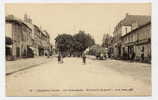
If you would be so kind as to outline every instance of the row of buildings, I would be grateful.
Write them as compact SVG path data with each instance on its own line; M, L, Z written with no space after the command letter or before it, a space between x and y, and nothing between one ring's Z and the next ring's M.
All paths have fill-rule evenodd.
M110 39L109 50L112 57L119 59L137 60L138 61L149 62L150 64L151 60L151 16L136 15L132 15L126 14L125 18L123 19L115 26L113 34L113 39Z
M25 13L24 18L24 20L19 19L12 15L9 15L5 17L5 25L6 43L6 59L9 60L14 60L20 58L24 58L38 56L42 56L50 53L52 48L51 44L50 43L50 37L47 31L46 30L42 30L41 28L34 24L32 24L32 19L28 18L28 17Z

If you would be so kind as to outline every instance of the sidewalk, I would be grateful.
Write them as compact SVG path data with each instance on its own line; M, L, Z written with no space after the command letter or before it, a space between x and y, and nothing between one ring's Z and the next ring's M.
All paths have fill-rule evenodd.
M14 73L20 71L33 67L38 66L38 65L46 63L54 59L52 58L54 57L47 58L46 56L42 56L42 57L28 58L23 59L19 59L15 61L6 61L6 75L9 75Z

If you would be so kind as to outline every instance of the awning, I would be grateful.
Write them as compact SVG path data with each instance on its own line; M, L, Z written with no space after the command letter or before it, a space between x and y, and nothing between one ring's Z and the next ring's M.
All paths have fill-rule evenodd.
M12 45L6 45L6 47L12 48Z

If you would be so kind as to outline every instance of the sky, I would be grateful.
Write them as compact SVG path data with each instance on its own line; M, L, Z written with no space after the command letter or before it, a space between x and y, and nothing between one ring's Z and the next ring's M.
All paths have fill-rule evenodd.
M126 13L130 15L150 15L151 17L151 3L66 3L68 4L60 3L7 3L5 6L5 15L13 14L14 16L23 20L24 14L26 14L32 19L32 23L42 27L43 30L48 30L46 31L50 34L51 40L51 41L54 45L55 40L54 42L55 37L59 34L65 33L70 34L75 34L80 30L84 30L85 32L90 34L95 40L96 44L100 44L102 43L102 39L104 34L110 34L112 35L114 28L119 22L121 20L125 17Z

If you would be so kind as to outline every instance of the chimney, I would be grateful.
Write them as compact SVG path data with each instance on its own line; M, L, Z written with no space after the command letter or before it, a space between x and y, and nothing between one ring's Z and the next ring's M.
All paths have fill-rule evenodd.
M26 23L28 18L26 12L24 15L24 20Z
M6 16L11 19L14 19L14 15L11 14L11 15Z
M32 25L32 19L30 17L30 22Z
M31 23L32 25L32 20L29 15L28 19L28 23Z
M126 13L126 17L130 14Z

